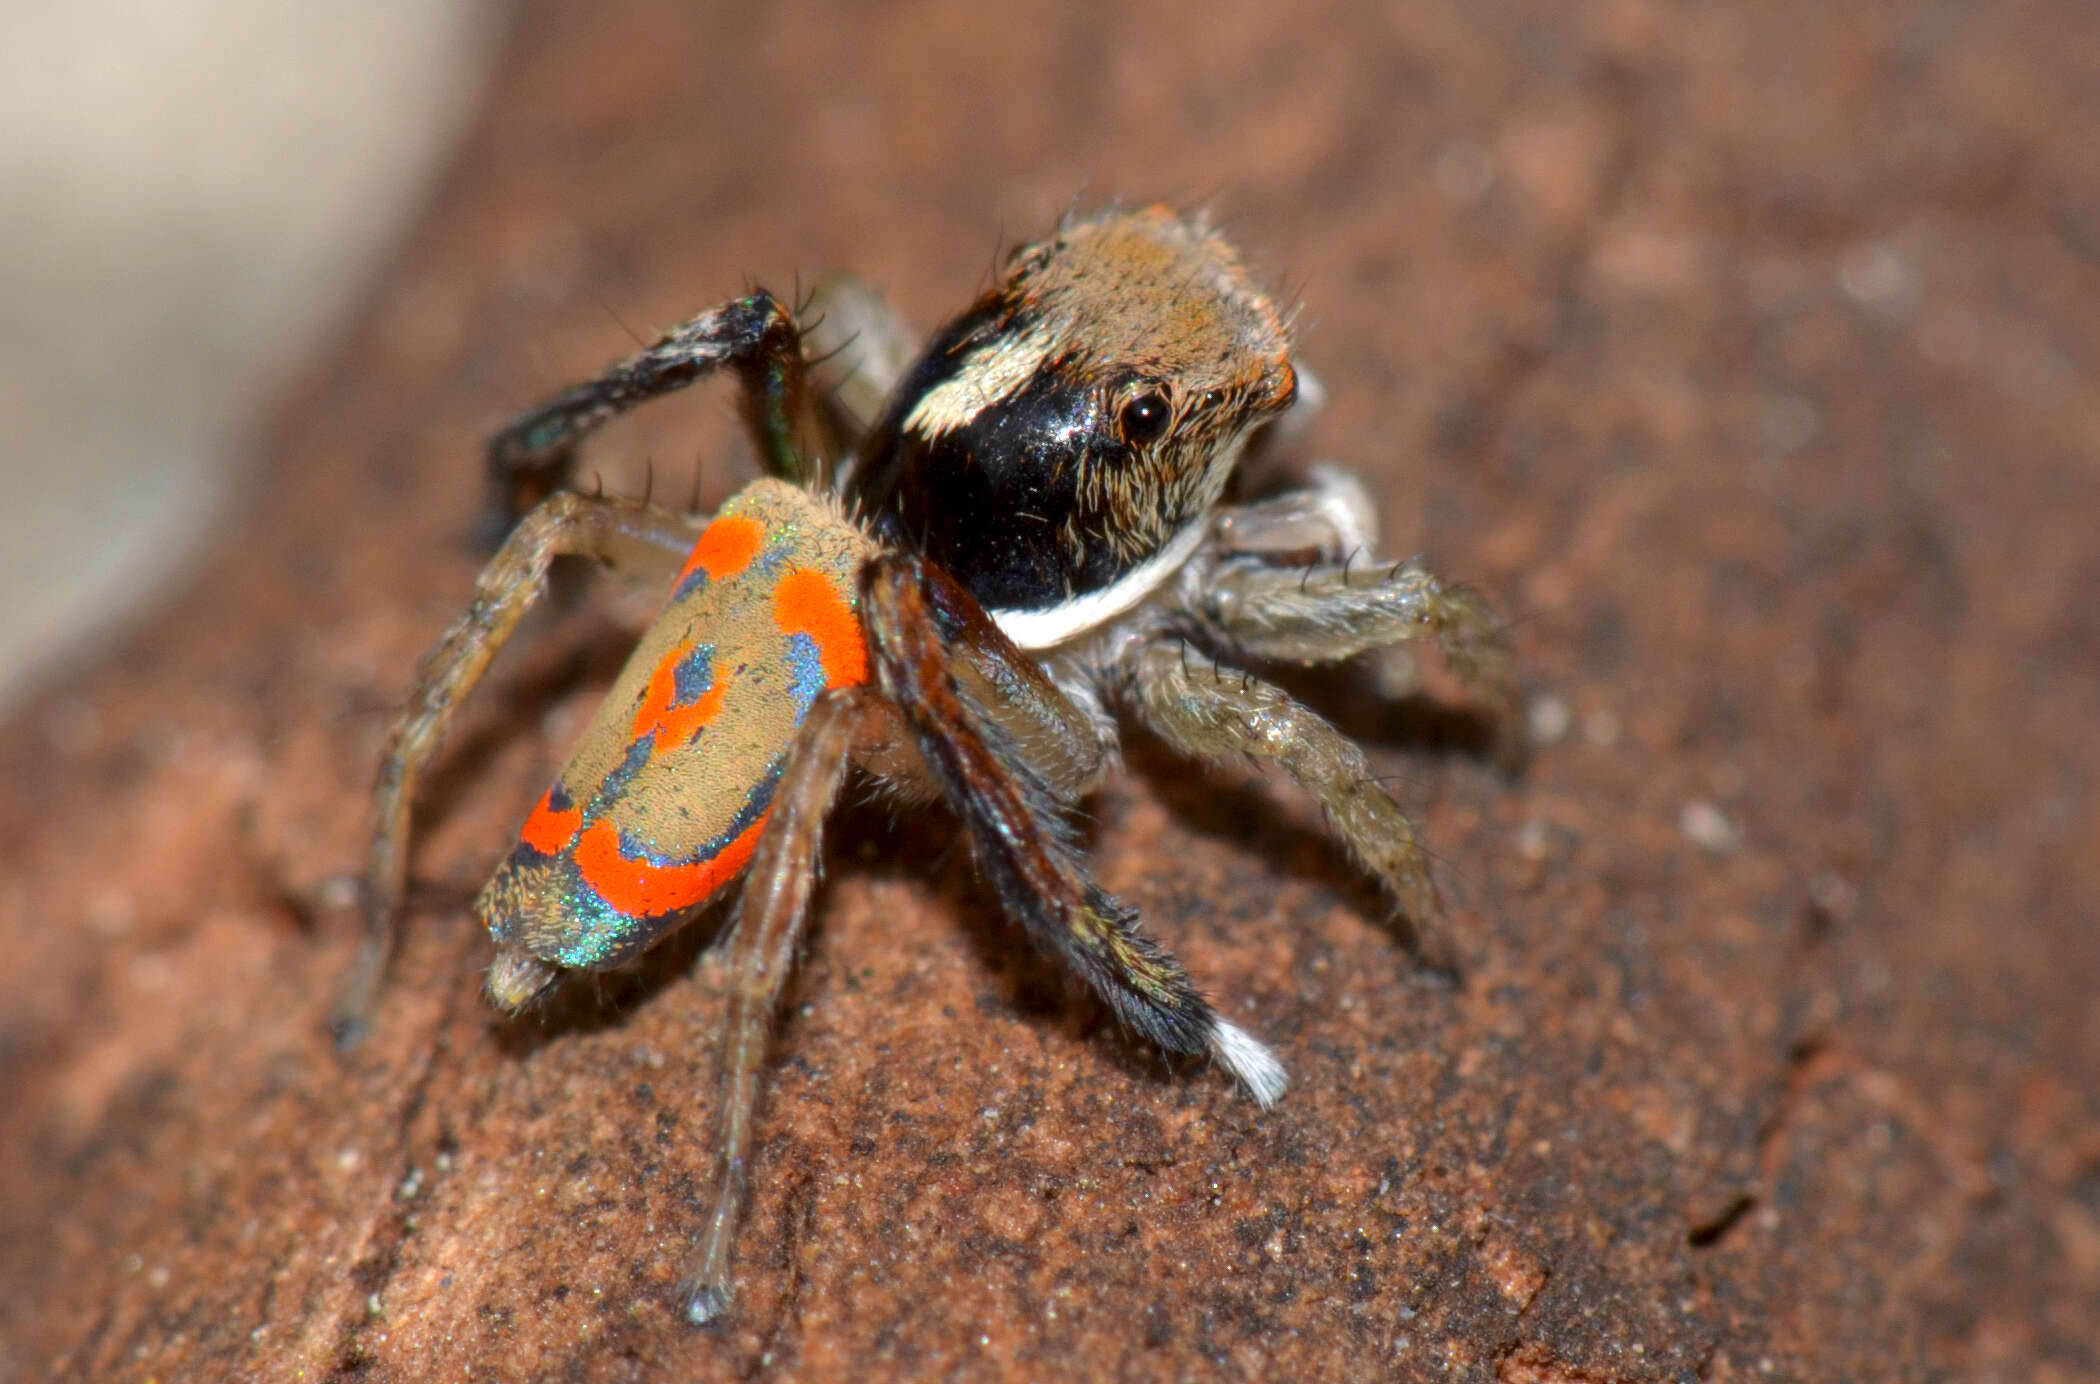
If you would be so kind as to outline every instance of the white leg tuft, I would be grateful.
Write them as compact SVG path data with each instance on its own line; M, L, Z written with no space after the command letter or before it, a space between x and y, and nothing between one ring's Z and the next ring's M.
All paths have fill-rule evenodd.
M1222 1019L1215 1019L1209 1042L1212 1052L1243 1084L1260 1106L1272 1106L1288 1086L1287 1071L1267 1046L1241 1028Z

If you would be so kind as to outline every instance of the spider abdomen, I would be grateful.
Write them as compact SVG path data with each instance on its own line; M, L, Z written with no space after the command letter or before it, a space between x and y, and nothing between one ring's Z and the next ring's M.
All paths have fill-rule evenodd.
M755 847L795 733L820 692L867 681L867 652L858 620L855 578L874 548L827 500L778 480L759 480L734 497L700 535L664 606L601 704L570 760L528 817L513 852L497 869L476 904L496 941L563 968L599 969L619 964L650 945L741 873Z

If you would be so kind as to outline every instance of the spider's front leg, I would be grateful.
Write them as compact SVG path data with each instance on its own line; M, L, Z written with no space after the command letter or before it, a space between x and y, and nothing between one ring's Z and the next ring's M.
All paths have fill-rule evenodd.
M486 446L493 510L506 521L568 484L578 441L607 421L657 397L682 388L725 366L734 369L742 382L741 403L744 419L766 473L807 484L815 480L807 444L812 418L801 332L792 314L770 293L761 289L697 315L671 329L645 349L611 366L596 378L569 388L495 433Z
M331 1021L340 1047L352 1047L368 1029L397 936L406 879L410 813L417 780L438 747L451 720L545 584L546 571L558 555L592 557L640 581L667 583L693 545L700 526L696 519L638 502L562 491L540 504L521 521L478 577L472 605L425 658L409 700L394 724L375 792L376 824L366 876L364 906L367 934Z
M1213 1053L1264 1106L1276 1100L1288 1082L1283 1068L1263 1044L1215 1014L1174 957L1140 931L1136 912L1093 882L1063 816L1058 793L1004 728L973 713L958 687L961 658L943 633L937 611L956 609L970 599L937 569L912 555L878 558L863 576L863 616L878 684L905 721L940 792L968 830L980 870L1038 948L1076 970L1124 1024L1169 1053ZM1021 664L1029 660L986 621L970 656L980 663Z
M1280 767L1319 801L1331 828L1363 866L1385 883L1410 924L1417 952L1424 964L1448 972L1455 969L1455 958L1427 861L1411 821L1371 773L1364 751L1332 725L1273 684L1194 653L1181 640L1163 635L1134 645L1115 665L1122 699L1140 720L1174 748L1195 759L1220 760L1244 756Z
M1472 589L1444 581L1413 562L1387 567L1351 558L1308 565L1288 565L1244 554L1190 567L1181 593L1185 606L1219 643L1256 659L1309 666L1339 661L1367 651L1425 638L1433 640L1449 668L1492 719L1500 759L1511 766L1522 758L1522 701L1514 659L1494 610Z
M1361 478L1344 468L1324 462L1310 466L1306 484L1262 499L1220 508L1213 517L1213 551L1220 555L1254 555L1270 562L1299 566L1345 562L1376 547L1378 540L1378 516L1375 501Z

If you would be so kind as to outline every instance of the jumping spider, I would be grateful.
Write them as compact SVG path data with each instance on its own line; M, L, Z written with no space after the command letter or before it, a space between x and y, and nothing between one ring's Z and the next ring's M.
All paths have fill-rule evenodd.
M1299 388L1282 320L1207 224L1156 208L1081 218L1014 254L998 282L911 361L896 322L866 293L836 288L823 339L762 290L699 314L639 353L524 416L491 441L493 469L545 492L481 574L472 606L428 656L383 762L367 888L368 937L337 1019L345 1043L367 1027L398 927L414 788L453 716L539 591L555 556L584 555L669 589L668 600L475 905L497 946L486 993L500 1010L518 1011L567 971L627 964L746 874L726 948L733 993L721 1053L714 1205L684 1297L688 1319L704 1323L725 1310L759 1079L774 1013L806 923L825 817L853 766L900 794L944 801L965 826L980 870L1037 947L1075 970L1125 1025L1170 1054L1212 1054L1265 1106L1285 1089L1286 1072L1264 1044L1217 1014L1181 967L1087 871L1069 817L1116 759L1118 714L1196 759L1247 757L1275 764L1318 799L1335 834L1391 891L1419 937L1433 936L1441 912L1415 832L1352 742L1281 689L1225 662L1323 664L1425 636L1505 727L1518 703L1512 662L1488 606L1413 564L1379 568L1357 557L1374 539L1370 505L1353 479L1316 468L1312 485L1252 504L1221 503L1249 434L1290 407ZM741 378L743 412L766 471L708 521L639 501L562 489L577 441L610 417L725 366ZM853 425L851 402L886 395L872 428ZM815 347L854 334L827 364Z

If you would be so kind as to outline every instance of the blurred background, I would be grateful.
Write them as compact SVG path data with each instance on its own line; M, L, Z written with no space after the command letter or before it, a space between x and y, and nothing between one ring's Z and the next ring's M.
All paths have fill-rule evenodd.
M224 501L250 425L273 390L309 354L424 201L426 187L482 93L504 12L490 0L314 0L88 0L58 5L0 1L0 312L0 708L154 595L188 562Z

